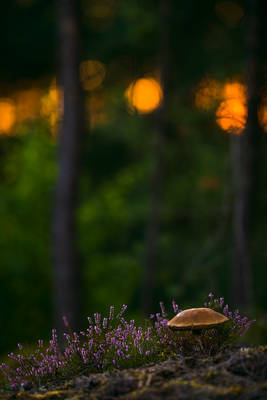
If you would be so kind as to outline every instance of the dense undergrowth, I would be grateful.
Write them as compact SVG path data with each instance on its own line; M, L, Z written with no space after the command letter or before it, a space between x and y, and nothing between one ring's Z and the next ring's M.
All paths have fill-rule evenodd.
M171 330L167 325L168 317L163 302L160 303L161 312L151 315L150 319L146 320L143 326L137 326L134 320L127 321L125 317L126 305L115 315L113 306L110 307L109 316L102 318L99 313L94 313L94 318L88 317L89 326L85 331L73 332L69 328L67 320L64 316L65 325L68 332L64 334L65 344L63 350L59 343L56 330L52 329L52 336L47 347L41 339L33 353L27 353L21 344L18 344L19 354L10 353L11 364L1 363L0 368L3 378L3 388L17 388L35 385L39 387L47 384L79 375L115 369L135 368L150 363L157 363L175 357L198 354L205 356L215 355L223 346L234 341L245 333L253 321L249 321L247 317L241 317L238 310L230 311L228 305L224 305L224 298L216 299L211 292L205 306L221 312L229 318L229 322L216 328L202 330L200 336L194 335L192 331L180 332ZM179 312L177 304L173 300L172 305L175 315Z

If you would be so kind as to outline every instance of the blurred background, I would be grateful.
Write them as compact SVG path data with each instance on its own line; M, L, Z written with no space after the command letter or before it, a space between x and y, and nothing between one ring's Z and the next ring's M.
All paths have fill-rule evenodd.
M259 0L236 1L148 0L9 0L1 5L0 80L0 206L1 218L0 241L0 355L13 350L18 342L31 344L41 337L47 339L54 325L62 331L61 317L66 314L73 328L86 326L86 317L97 311L106 314L110 305L128 304L128 314L140 320L157 309L160 299L169 305L174 298L180 308L203 306L209 292L225 297L229 304L258 319L248 342L263 343L267 337L266 245L267 227L266 203L267 199L267 99L264 81L266 74L266 26L262 21L267 4Z

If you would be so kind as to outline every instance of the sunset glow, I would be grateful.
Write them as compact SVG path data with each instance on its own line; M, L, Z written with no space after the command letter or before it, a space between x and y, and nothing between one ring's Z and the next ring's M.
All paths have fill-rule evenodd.
M95 126L100 125L104 125L108 120L107 115L105 112L105 98L104 94L99 91L95 93L93 93L87 97L85 102L86 110L88 110L90 128L93 129Z
M196 90L194 101L197 108L205 111L213 109L217 107L215 115L216 115L216 121L222 130L234 134L239 134L245 127L247 116L247 97L245 85L237 81L228 82L224 84L214 79L206 78L201 80ZM258 116L260 124L264 132L267 132L267 99L263 98L259 107Z
M206 78L202 80L198 86L195 96L195 104L197 108L205 110L209 110L217 105L222 96L222 84L216 80L210 78Z
M101 86L106 74L106 69L104 65L104 64L99 61L95 60L89 60L82 62L80 66L80 80L81 78L82 87L86 90L90 91L98 88Z
M246 92L245 87L242 83L234 82L232 83L228 83L224 86L224 90L223 94L224 100L220 104L216 112L216 121L221 128L229 133L239 134L243 130L245 126L247 116L246 97Z
M103 32L107 30L113 22L116 8L116 4L115 0L92 0L89 2L85 0L83 2L84 17L88 20L90 27L94 30L98 32Z
M22 122L26 120L35 118L40 115L41 90L36 88L37 89L31 88L33 89L22 90L17 92L14 97L15 97L16 105L16 118L18 122Z
M259 108L259 118L260 124L264 132L267 132L267 98L264 98L262 103Z
M44 96L43 97L41 101L41 115L49 121L52 131L54 131L56 126L57 122L62 114L63 112L63 96L56 83L55 79L54 79L51 84L48 93Z
M224 24L230 28L233 28L237 26L243 17L244 15L244 11L243 7L239 4L235 2L231 1L219 1L215 6L215 11L217 15L217 16Z
M0 99L0 134L8 134L11 130L15 122L16 118L15 110L15 106L11 99L1 98Z
M142 78L130 84L125 93L131 112L136 111L141 114L150 113L156 109L160 104L162 100L162 96L163 96L161 87L159 83L155 79L151 78Z

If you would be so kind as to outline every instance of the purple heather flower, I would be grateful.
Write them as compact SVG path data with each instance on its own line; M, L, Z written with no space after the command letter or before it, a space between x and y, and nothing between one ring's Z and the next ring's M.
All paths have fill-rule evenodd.
M67 317L65 316L62 317L65 327L68 328L69 327L69 323Z
M164 305L164 304L162 301L159 303L160 305L162 317L166 317L167 316L166 311Z
M114 317L114 306L110 306L109 320L112 321Z
M161 317L160 313L156 313L157 322L158 321L162 320L161 319Z
M229 308L228 303L223 309L223 313L227 316L228 316Z
M208 296L211 300L214 296L214 295L211 291Z
M178 313L178 306L174 300L172 302L172 306L175 314Z
M58 347L56 330L52 330L52 338L47 348L40 352L44 341L38 340L39 348L32 354L26 356L19 354L10 353L9 356L19 364L14 369L2 363L0 368L6 376L12 387L18 387L24 382L42 382L52 377L64 375L69 367L72 374L77 372L73 368L73 360L77 360L77 355L80 355L80 364L74 363L78 374L83 369L85 364L96 371L103 370L111 364L117 368L124 367L123 363L125 359L131 358L131 351L134 355L133 360L139 362L143 360L143 356L162 354L167 356L173 352L182 351L182 346L189 338L174 336L171 330L166 329L165 308L161 301L161 314L156 314L157 318L151 326L144 328L136 326L134 320L127 322L122 316L126 309L124 304L117 317L120 323L116 323L115 327L110 326L109 331L105 330L108 325L108 318L103 318L102 326L100 325L101 317L99 313L95 313L95 326L88 317L89 327L86 332L74 333L70 335L64 334L66 341L66 347L62 353ZM224 306L223 311L227 316L231 316L233 326L230 334L232 338L243 335L254 321L250 321L245 317L241 318L237 311L233 315L228 311L228 306ZM114 307L111 305L109 319L114 320ZM173 300L174 313L178 311L178 307ZM211 334L216 337L217 331L213 330ZM150 349L145 351L149 342ZM212 294L212 306L215 301ZM120 358L122 365L117 365ZM221 297L218 302L223 305ZM21 351L22 346L18 345ZM209 338L208 334L205 338Z
M119 319L123 314L126 310L127 309L127 305L123 305L121 310L120 311L117 315L117 316L115 317Z
M100 321L101 317L100 313L94 313L94 317L96 326L99 326L100 325Z
M93 339L90 339L88 345L89 351L90 351L93 345Z
M103 318L103 328L106 329L107 327L107 322L108 322L107 318Z

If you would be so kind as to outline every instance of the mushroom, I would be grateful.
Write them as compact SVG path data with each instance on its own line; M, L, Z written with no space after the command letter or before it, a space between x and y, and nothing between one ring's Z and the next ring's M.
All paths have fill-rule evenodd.
M173 318L169 322L168 320L167 326L175 330L189 330L196 335L200 335L202 330L211 328L216 327L229 321L227 317L220 313L212 309L208 308L192 308L180 312ZM202 343L200 339L198 341L202 349L203 349Z
M170 328L180 330L200 330L206 328L211 328L219 325L230 320L227 317L220 313L212 309L208 308L192 308L179 312L175 317L170 320L167 324Z

